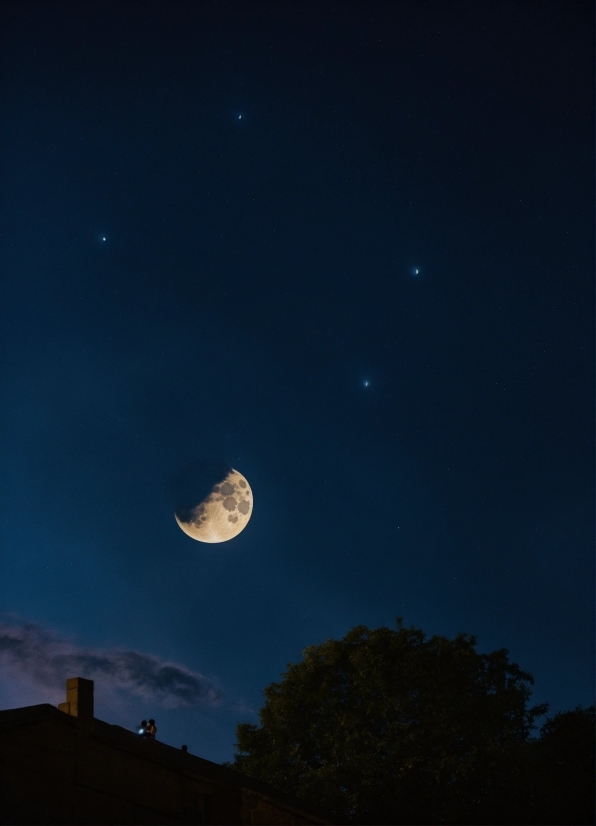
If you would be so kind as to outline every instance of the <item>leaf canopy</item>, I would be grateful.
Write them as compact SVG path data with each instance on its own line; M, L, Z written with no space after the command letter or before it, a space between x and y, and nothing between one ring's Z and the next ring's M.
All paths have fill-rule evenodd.
M234 768L262 779L329 812L333 818L356 823L385 823L474 822L503 795L504 763L515 764L514 752L529 740L537 718L546 712L546 706L528 707L533 677L511 662L505 648L488 654L477 653L475 636L460 634L451 640L441 636L426 637L421 630L405 627L400 617L396 629L356 626L343 638L307 648L300 663L289 664L280 681L267 686L259 725L238 724Z

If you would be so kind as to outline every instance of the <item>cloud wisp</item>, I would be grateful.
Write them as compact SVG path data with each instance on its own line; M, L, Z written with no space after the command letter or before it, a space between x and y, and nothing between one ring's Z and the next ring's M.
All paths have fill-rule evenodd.
M14 624L0 622L0 664L17 677L22 677L41 689L63 689L66 678L80 676L96 680L101 687L102 693L114 691L128 693L165 708L212 706L220 705L223 699L222 693L208 678L181 665L165 661L152 655L132 650L78 646L57 634L30 623Z

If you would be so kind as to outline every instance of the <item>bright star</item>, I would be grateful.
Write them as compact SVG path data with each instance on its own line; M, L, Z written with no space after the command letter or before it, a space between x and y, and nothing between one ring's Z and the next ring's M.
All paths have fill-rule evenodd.
M104 241L106 241L106 237L102 237L102 241L106 242Z

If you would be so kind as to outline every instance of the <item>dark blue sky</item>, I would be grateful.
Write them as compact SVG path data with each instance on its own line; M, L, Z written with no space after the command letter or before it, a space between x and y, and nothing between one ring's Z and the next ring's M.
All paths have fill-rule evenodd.
M1 707L62 700L64 678L84 672L96 679L96 716L131 727L143 716L157 718L158 738L213 760L231 759L236 721L255 721L263 690L308 645L344 635L354 624L392 625L397 614L429 634L475 633L481 652L504 647L536 679L534 699L559 710L594 701L594 244L594 18L589 2L449 2L77 2L5 2L2 9L1 157L2 499L0 586L6 678L0 691ZM193 542L176 526L167 494L168 482L186 463L207 458L228 462L247 476L256 502L249 526L234 541L216 546ZM119 672L135 651L142 671Z

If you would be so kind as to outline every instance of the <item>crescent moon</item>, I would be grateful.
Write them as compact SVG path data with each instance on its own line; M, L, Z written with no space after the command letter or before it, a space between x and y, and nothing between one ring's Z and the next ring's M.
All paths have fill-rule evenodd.
M249 483L239 471L231 468L227 475L213 486L212 490L204 499L191 509L187 518L183 519L179 513L175 513L176 522L184 533L193 539L207 543L218 543L227 541L238 535L246 526L251 516L253 507L253 496Z

